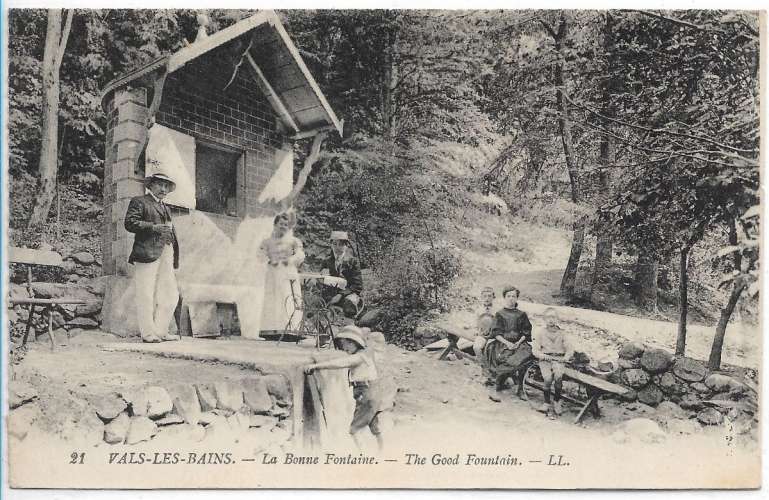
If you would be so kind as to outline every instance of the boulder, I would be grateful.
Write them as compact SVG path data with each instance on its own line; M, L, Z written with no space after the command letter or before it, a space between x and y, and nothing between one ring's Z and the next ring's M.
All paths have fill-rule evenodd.
M673 354L661 349L650 349L645 351L641 357L641 365L643 369L653 374L661 373L665 371L670 367L674 360Z
M216 396L213 387L209 384L196 384L195 387L197 394L198 399L200 406L202 412L208 412L216 408Z
M640 357L631 359L618 358L618 364L619 368L624 369L636 369L641 367L640 361Z
M680 407L684 409L688 410L699 411L702 407L702 401L697 395L689 393L682 396L679 402Z
M686 391L685 384L681 383L672 372L666 372L661 375L655 376L655 382L665 394L672 395L683 395Z
M413 336L417 343L423 346L431 343L437 340L447 337L447 332L442 328L430 325L423 325L415 328L413 334Z
M239 410L244 405L243 396L243 391L241 387L235 383L230 381L222 381L220 382L216 382L213 387L216 400L216 408L234 412Z
M643 387L649 383L650 377L648 373L641 369L631 369L623 371L622 376L624 383L631 387L635 389L639 389Z
M71 256L73 260L83 265L92 265L95 261L95 257L91 253L83 251L85 252L77 252Z
M94 320L90 318L84 317L75 317L67 322L67 326L71 328L94 329L99 327L99 323Z
M631 389L626 392L618 396L621 401L629 402L633 402L637 400L638 395L636 390Z
M121 413L104 427L104 441L110 444L120 444L125 441L131 422L131 420L127 413Z
M271 374L263 377L265 383L267 387L268 392L271 396L275 397L278 402L290 402L291 398L291 389L288 380L285 376L278 374Z
M75 316L91 316L96 314L100 312L102 308L102 303L99 301L92 301L85 304L81 304L76 307L75 312Z
M697 413L697 420L701 423L705 425L717 425L723 422L723 415L718 411L712 408L707 408Z
M698 382L690 384L690 388L694 390L696 392L702 394L708 394L712 392L710 388L708 386L701 382Z
M277 419L271 416L265 415L250 415L249 426L252 427L259 427L264 428L271 429L277 425L278 421Z
M96 296L90 292L85 287L80 285L59 283L39 282L33 282L32 287L36 298L62 298L64 297L79 300L88 301L97 300Z
M106 423L111 421L120 415L127 407L126 401L121 397L116 394L112 394L100 398L93 403L97 415L102 421Z
M713 373L704 380L704 384L710 389L715 392L724 392L743 385L733 378L723 374L717 373Z
M708 372L707 368L702 362L689 358L683 357L676 360L673 370L674 374L683 380L689 382L700 382L704 380Z
M243 382L243 400L248 408L255 414L265 414L271 409L273 402L268 391L265 381L260 377L255 379L248 379Z
M651 406L655 406L659 404L664 398L664 394L655 384L651 383L638 391L638 400L643 403Z
M125 441L125 443L130 445L145 441L149 441L158 431L158 428L155 422L144 416L139 416L130 418L130 424Z
M38 393L32 385L22 381L13 380L8 382L8 400L10 409L14 409L19 407L38 398Z
M130 398L131 407L133 416L145 416L155 419L162 417L173 410L173 403L168 393L164 388L156 386L150 386L131 395Z
M641 357L645 350L645 346L641 343L637 342L630 342L623 345L619 350L618 355L621 359L625 359L629 360Z
M171 389L173 405L173 411L178 415L186 422L191 425L196 425L199 421L201 413L201 407L198 399L198 395L194 386L188 385L180 385Z
M384 315L384 311L379 308L373 308L364 313L363 316L357 321L357 325L361 327L375 328L382 319Z

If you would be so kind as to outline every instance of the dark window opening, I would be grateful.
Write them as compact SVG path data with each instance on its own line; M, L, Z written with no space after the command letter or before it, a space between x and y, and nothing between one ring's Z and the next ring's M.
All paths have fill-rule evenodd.
M240 163L241 153L229 151L198 142L196 146L196 168L195 172L196 198L196 209L205 212L234 216L238 216L237 191L238 167Z

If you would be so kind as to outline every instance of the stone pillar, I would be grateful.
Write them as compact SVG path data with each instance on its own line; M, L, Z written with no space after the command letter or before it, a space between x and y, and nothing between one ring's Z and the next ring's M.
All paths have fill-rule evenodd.
M148 132L145 126L148 114L146 89L142 88L118 89L108 107L109 116L106 140L104 184L104 209L102 235L103 274L108 277L103 308L103 328L110 332L125 335L138 335L135 314L132 280L133 266L127 263L133 243L133 235L125 230L123 224L126 211L131 197L143 194L144 165L137 165L137 159L141 153L140 148Z

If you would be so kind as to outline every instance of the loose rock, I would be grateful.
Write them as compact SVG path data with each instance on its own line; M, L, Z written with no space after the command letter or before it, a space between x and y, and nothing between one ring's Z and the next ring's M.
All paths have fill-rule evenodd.
M125 442L130 445L145 441L149 441L158 431L157 424L148 418L143 416L138 417L134 417L130 419L130 425Z
M638 400L643 403L651 406L655 406L659 404L664 398L664 394L655 384L649 384L642 389L638 391Z
M115 394L112 394L98 399L94 404L94 407L97 415L103 422L107 423L114 419L123 412L127 408L127 404L123 398Z
M619 350L618 354L621 359L632 359L639 358L643 354L645 350L645 346L641 343L637 342L630 342L623 345Z
M672 354L661 349L651 349L645 351L641 357L641 366L647 371L654 374L660 373L666 371L670 366L674 360L674 358Z
M254 414L264 414L268 412L272 406L273 403L268 391L265 381L260 378L255 379L249 379L244 381L243 399L246 405Z
M208 412L216 408L216 396L212 386L208 384L196 384L195 386L200 406L202 412Z
M664 401L658 404L656 411L658 415L662 417L664 420L668 420L672 418L677 419L684 419L688 418L688 414L683 408L676 404L672 402L668 401Z
M699 397L691 393L683 395L679 403L680 407L687 410L692 410L696 411L702 409L702 401Z
M102 308L102 303L99 301L93 301L86 304L82 304L77 306L74 313L78 316L91 316L100 312Z
M139 391L129 397L133 416L146 416L150 418L156 419L161 417L172 411L173 407L172 401L168 393L164 388L156 386L152 386Z
M704 380L704 384L710 389L715 392L723 392L729 390L732 385L732 378L726 375L715 373L709 376Z
M284 401L289 402L291 398L291 390L288 381L285 376L277 374L271 374L263 377L265 383L269 394L274 397L279 401Z
M94 320L90 318L84 317L75 317L67 322L67 325L72 328L94 329L98 327L99 323Z
M676 376L688 382L700 382L705 379L708 371L704 364L702 362L689 358L684 357L676 360L673 370Z
M695 391L701 394L708 394L712 392L710 388L703 383L699 382L691 384L690 383L690 387Z
M643 387L649 383L650 377L644 370L640 369L631 369L623 371L622 377L625 383L631 387L635 389L639 389Z
M681 395L685 393L686 391L684 384L680 383L676 377L672 372L667 372L659 376L657 376L658 380L656 382L663 392L667 394Z
M199 421L201 413L201 407L198 399L198 395L194 386L188 385L181 385L173 388L171 392L173 401L173 411L189 424L196 425Z
M618 364L619 368L624 369L635 369L641 367L640 361L640 357L631 359L618 358Z
M78 252L71 256L75 261L83 265L92 265L95 261L95 257L91 253L87 252Z
M127 413L121 413L104 427L104 441L110 444L119 444L124 442L127 435L131 422L131 420Z
M224 381L214 383L214 391L216 398L216 408L234 412L240 409L243 405L243 391L240 386L230 381Z

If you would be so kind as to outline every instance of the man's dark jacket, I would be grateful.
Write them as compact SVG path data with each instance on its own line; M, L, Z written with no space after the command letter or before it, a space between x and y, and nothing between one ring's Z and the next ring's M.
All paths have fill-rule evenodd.
M360 294L363 290L363 283L359 261L354 257L347 257L341 264L338 270L333 251L331 254L323 263L323 268L328 269L331 276L338 277L343 277L347 282L347 288L339 292L344 296L353 293Z
M127 209L124 225L126 230L135 234L134 244L129 259L129 263L146 263L153 262L159 258L162 253L165 244L160 234L152 229L154 224L164 224L172 219L167 207L157 201L149 194L132 198ZM175 269L179 267L179 246L175 231L172 227L173 265Z

